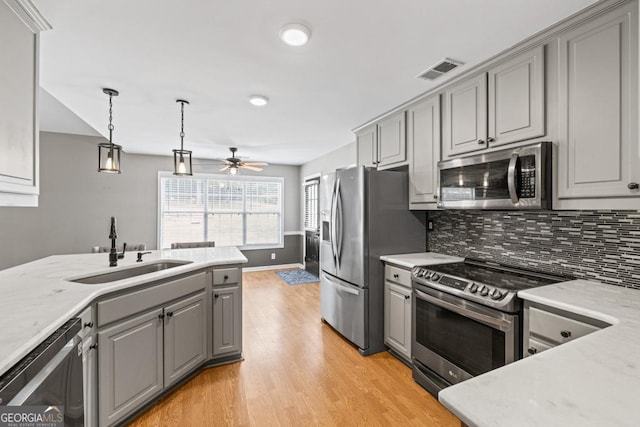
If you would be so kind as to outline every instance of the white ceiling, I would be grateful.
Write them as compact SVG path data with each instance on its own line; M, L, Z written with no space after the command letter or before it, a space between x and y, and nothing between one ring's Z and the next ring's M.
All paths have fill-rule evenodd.
M596 0L319 0L227 0L34 0L36 5L54 28L41 34L41 86L91 127L107 135L108 99L101 90L104 86L120 90L120 96L114 99L114 142L121 144L127 152L169 155L179 144L179 105L174 102L180 97L191 102L185 112L185 147L201 158L228 157L228 147L237 146L241 157L284 164L301 164L355 140L351 129L431 88L435 84L414 78L417 74L446 56L465 62L452 76L577 11ZM313 30L309 45L296 48L284 45L278 38L279 27L293 21L306 23ZM64 131L54 108L42 108L42 130ZM271 98L269 105L260 109L249 104L247 96L258 93Z

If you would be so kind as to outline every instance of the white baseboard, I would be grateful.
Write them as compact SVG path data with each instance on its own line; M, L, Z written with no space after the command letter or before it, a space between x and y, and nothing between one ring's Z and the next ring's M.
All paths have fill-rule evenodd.
M303 264L298 263L295 263L291 264L273 265L263 266L251 267L243 268L242 271L245 272L264 271L266 270L283 269L287 268L292 269L297 268L301 269L305 269L304 268Z

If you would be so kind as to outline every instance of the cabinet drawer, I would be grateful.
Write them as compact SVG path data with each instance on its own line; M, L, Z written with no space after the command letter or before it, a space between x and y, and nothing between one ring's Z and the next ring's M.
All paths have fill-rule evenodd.
M599 330L599 327L572 319L533 307L529 307L529 332L532 336L541 338L552 343L563 343Z
M197 291L205 289L206 285L206 273L200 273L195 275L186 277L161 284L137 291L132 292L97 303L97 318L98 326L102 326L114 321L188 295Z
M553 347L553 346L531 338L529 338L528 348L524 351L524 357L528 357L549 349Z
M411 288L411 272L408 270L396 267L389 265L385 266L385 279L399 284Z
M226 268L224 269L218 269L214 270L213 275L213 285L224 285L234 283L239 283L240 279L240 268Z

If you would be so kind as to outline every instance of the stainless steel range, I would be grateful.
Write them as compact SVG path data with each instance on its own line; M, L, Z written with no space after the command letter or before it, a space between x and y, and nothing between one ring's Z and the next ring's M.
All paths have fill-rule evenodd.
M521 358L521 319L522 303L517 297L517 291L569 280L568 278L509 268L501 265L467 259L463 262L422 267L415 267L412 271L413 291L414 295L412 308L413 324L413 379L435 396L441 389L512 362Z

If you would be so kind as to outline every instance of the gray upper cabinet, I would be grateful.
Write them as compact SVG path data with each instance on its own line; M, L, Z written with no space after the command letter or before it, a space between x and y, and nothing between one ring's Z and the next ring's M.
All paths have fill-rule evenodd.
M407 140L409 164L409 200L411 209L436 208L438 175L437 170L437 163L440 159L441 132L440 117L440 94L428 98L408 108L407 113Z
M98 372L100 388L99 399L99 425L106 426L116 423L163 389L163 330L162 309L156 309L98 332Z
M373 125L362 130L356 134L357 146L357 154L358 158L357 160L358 166L377 167L378 156L377 149L377 126Z
M194 296L182 300L164 308L164 385L168 386L179 380L190 371L198 366L206 359L207 351L207 336L206 293L202 292Z
M558 128L559 132L558 198L576 198L640 196L640 191L637 187L640 182L640 160L638 138L638 25L637 2L633 2L622 7L597 17L580 26L563 33L558 37L559 62L558 66L559 106Z
M443 155L448 157L540 137L545 135L545 119L544 46L538 46L500 62L486 72L448 88L445 92L445 106L443 140Z
M447 89L445 93L445 110L443 140L443 151L446 157L487 148L487 76L485 72L480 75L458 84Z
M489 146L497 146L534 138L545 135L544 72L544 46L540 46L501 63L488 72L489 84L488 90L489 126L488 140Z
M389 167L395 167L406 163L407 158L406 153L406 136L405 113L406 112L402 111L383 120L378 123L378 168L383 169Z
M39 148L37 103L39 83L38 70L39 40L39 28L18 5L13 10L5 1L0 1L0 37L7 42L3 44L0 60L0 84L2 88L2 103L0 103L0 164L0 206L37 206L39 189L38 180L38 154Z

